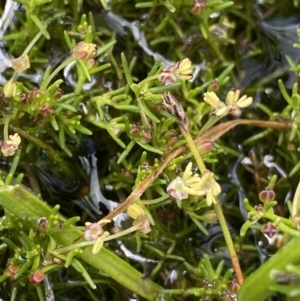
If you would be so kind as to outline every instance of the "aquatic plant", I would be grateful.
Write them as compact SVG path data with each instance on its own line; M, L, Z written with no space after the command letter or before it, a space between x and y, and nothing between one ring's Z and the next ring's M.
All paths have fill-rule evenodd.
M0 203L3 212L0 225L1 235L1 290L3 297L12 300L52 300L66 297L89 300L125 300L139 297L149 300L173 300L179 298L193 300L264 300L276 292L291 297L298 296L299 254L293 250L299 247L299 145L300 100L297 80L300 67L288 53L285 62L292 84L288 83L275 67L260 75L259 67L264 70L259 59L263 54L265 38L274 39L269 28L277 28L261 19L255 23L252 15L269 14L281 5L267 3L254 5L224 0L198 1L93 1L19 0L6 2L0 24L2 40L6 47L2 51L8 62L1 74L1 168ZM288 6L289 10L299 10L296 1ZM268 31L262 38L261 31Z

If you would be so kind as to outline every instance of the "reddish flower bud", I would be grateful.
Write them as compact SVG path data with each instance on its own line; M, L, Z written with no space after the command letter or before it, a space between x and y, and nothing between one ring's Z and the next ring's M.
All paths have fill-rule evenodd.
M24 104L29 104L29 97L26 93L22 93L20 97L21 102Z
M273 238L276 233L277 235L278 230L276 226L275 226L270 222L269 221L266 225L265 224L261 230L262 233L268 238Z
M81 41L75 46L71 52L71 55L77 60L88 60L94 58L97 54L97 49L96 45L91 43L87 43L83 41Z
M210 153L213 149L214 146L212 141L208 140L203 140L198 147L200 154L202 155Z
M53 114L54 111L51 105L47 104L46 104L40 107L40 114L44 117L46 117Z
M259 198L261 202L269 202L274 200L276 196L275 192L272 190L268 188L265 189L259 193Z
M214 91L215 92L219 90L220 85L218 81L216 80L212 80L211 84L210 85L208 90L210 91Z
M264 211L264 208L262 204L260 204L255 206L254 205L254 210L255 208L256 212L260 213Z
M30 281L33 285L37 285L44 280L44 276L45 276L43 271L39 270L37 270L33 272L29 279Z
M32 89L29 94L30 99L34 100L34 99L38 98L41 94L41 91L37 88L36 87Z
M231 279L233 280L228 281L228 289L232 292L237 292L239 290L240 286L237 281L236 279Z
M9 265L6 270L6 275L7 273L8 277L13 278L16 273L19 269L19 266L13 265Z
M54 97L56 99L58 99L62 97L64 93L62 89L58 88L59 89L55 92Z
M191 9L192 12L196 15L200 15L202 12L206 4L206 1L202 1L202 2L195 1Z
M44 230L48 228L48 220L44 217L43 217L39 219L38 223L40 228Z

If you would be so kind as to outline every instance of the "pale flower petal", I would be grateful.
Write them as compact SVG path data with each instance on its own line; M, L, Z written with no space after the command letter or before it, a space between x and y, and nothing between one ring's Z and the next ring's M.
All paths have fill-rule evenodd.
M169 196L177 200L187 199L188 197L188 193L187 193L182 190L182 186L183 187L185 182L184 182L182 178L178 177L177 177L172 181L170 182L167 188L167 192Z
M10 144L15 146L15 148L16 150L21 142L21 139L19 135L18 134L18 133L13 134L15 135L9 135L9 141L5 141L8 143L10 143Z
M239 100L237 102L237 106L241 108L244 108L250 106L252 104L253 98L251 97L247 97L246 95L244 96Z
M221 103L225 105L224 106L213 111L213 115L214 114L219 117L220 116L221 116L227 113L228 109L228 107L223 103Z
M111 235L110 234L110 233L106 231L100 236L99 236L93 246L92 250L92 254L97 254L100 250L102 247L104 243L105 238L106 238Z
M131 204L127 209L127 213L131 218L136 219L140 216L143 215L145 215L145 212L143 208L139 205L135 203Z
M186 168L182 177L183 180L185 181L192 176L193 172L192 174L192 162L189 162L187 166L186 167Z
M216 109L219 107L220 102L222 103L219 98L216 94L215 92L207 92L205 93L204 94L204 101L212 107Z
M214 204L214 198L213 194L211 190L210 190L207 192L206 199L207 206L211 206L212 204L213 202Z
M239 91L238 89L234 91L234 102L235 104L238 100L240 95L240 89Z

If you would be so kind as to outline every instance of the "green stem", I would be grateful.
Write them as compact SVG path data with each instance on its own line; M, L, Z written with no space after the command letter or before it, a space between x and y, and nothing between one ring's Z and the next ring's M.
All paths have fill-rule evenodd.
M221 206L218 199L216 199L216 203L214 203L214 208L218 217L220 226L221 226L222 230L225 240L231 259L232 263L239 285L242 285L244 280L243 281L243 277L239 262L231 236L224 216Z
M43 34L43 32L44 31L40 30L28 45L24 51L23 50L22 56L23 56L27 55L32 48L39 39Z
M79 75L76 87L74 91L75 93L79 93L81 92L86 79L86 77L82 71L77 73L79 74ZM79 66L78 68L80 68Z
M71 169L62 158L58 152L56 151L50 146L41 140L35 137L30 135L28 132L21 129L12 125L8 126L15 132L19 134L21 136L34 143L42 149L46 151L51 158L56 162L57 162L60 167L65 175L70 179L74 178L74 170Z
M9 185L11 183L11 179L12 180L17 167L20 159L21 149L18 149L15 154L14 157L10 170L5 180L5 185Z
M179 125L181 132L185 138L188 145L195 159L201 173L202 174L205 172L206 168L203 160L198 150L194 141L189 132L186 131L183 126L179 123Z
M11 117L12 116L7 116L4 120L4 126L3 131L4 141L8 141L9 139L8 130L9 124Z
M141 87L147 83L158 78L158 74L151 76L145 79L138 83L140 84L137 84Z
M159 203L169 198L169 195L165 194L167 195L164 195L156 199L152 200L141 200L141 204L146 205L150 205Z
M135 269L128 263L107 249L103 247L97 255L92 254L92 246L88 246L77 258L89 265L95 269L109 275L113 279L128 289L134 292L147 300L154 300L156 297L161 295L163 288L154 282L149 278L143 278L141 273ZM52 209L43 201L39 198L35 196L20 185L15 186L4 186L0 187L0 206L3 207L5 211L15 215L15 217L22 221L26 218L26 227L31 227L36 230L38 226L36 219L40 217L49 217L52 213ZM51 235L58 245L65 246L70 246L82 235L82 231L77 231L65 232L57 229L54 231L50 231ZM170 296L164 295L164 299L167 301L171 300ZM65 221L64 216L59 216L60 220Z
M223 118L223 116L219 117L215 116L213 116L208 119L208 120L201 129L198 133L198 136L200 136L206 131L209 129L222 118Z
M50 74L48 78L45 79L42 83L40 87L40 90L45 91L47 87L51 81L56 75L56 74L64 68L69 64L73 62L75 60L74 57L70 56Z
M221 207L217 199L214 205L215 210L218 217L219 221L225 240L227 246L229 251L233 267L235 271L239 285L243 284L243 277L240 266L239 262L234 246L228 227ZM188 145L195 159L201 173L202 175L206 169L204 162L196 146L196 145L189 132L185 130L185 128L179 122L180 129L187 142Z

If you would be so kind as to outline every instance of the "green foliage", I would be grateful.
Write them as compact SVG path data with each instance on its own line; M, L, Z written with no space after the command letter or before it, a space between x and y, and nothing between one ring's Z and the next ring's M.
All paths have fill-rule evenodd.
M1 288L10 300L45 300L44 290L55 297L84 298L88 300L127 300L132 292L147 300L170 300L178 298L207 301L218 300L263 301L275 291L292 298L299 296L299 257L294 249L299 248L299 221L300 185L297 190L299 168L300 114L298 78L300 67L289 54L284 63L290 66L289 75L293 83L285 81L282 71L272 67L265 72L266 44L276 38L280 45L280 38L269 29L275 27L264 18L270 14L282 18L299 9L297 0L282 7L278 1L266 1L262 4L224 0L196 1L171 0L167 1L45 0L17 1L24 8L15 12L16 17L1 39L6 45L12 65L4 70L0 91L1 159L0 204L4 214L0 224ZM98 210L99 202L111 202L102 197L99 187L116 202L106 211ZM121 246L128 249L134 256L118 256ZM272 258L263 263L258 258L262 250ZM76 286L85 291L81 296L71 292ZM137 251L143 266L134 260ZM253 245L254 241L261 241L265 246ZM300 44L294 41L295 50ZM57 212L61 209L66 218ZM122 224L116 222L122 216Z

